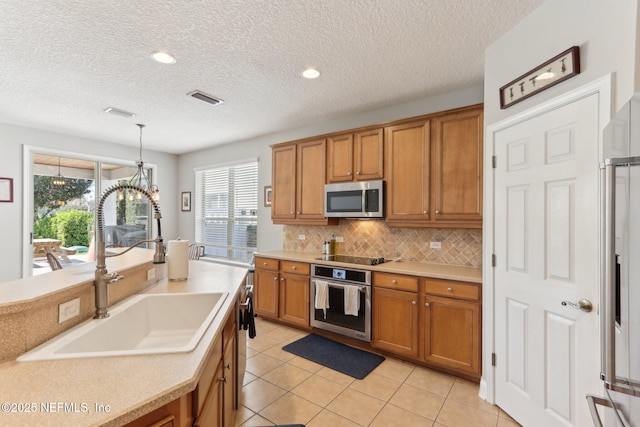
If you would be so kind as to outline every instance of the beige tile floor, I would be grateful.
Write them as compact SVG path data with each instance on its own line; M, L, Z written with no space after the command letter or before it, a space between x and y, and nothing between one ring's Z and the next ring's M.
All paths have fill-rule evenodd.
M478 384L389 357L363 380L358 380L282 350L281 346L307 335L301 331L256 318L257 336L253 339L247 339L247 364L243 387L240 392L240 405L236 418L235 426L266 426L297 423L304 424L308 427L353 427L364 426L379 427L408 426L449 427L512 427L520 426L498 407L487 403L478 397Z

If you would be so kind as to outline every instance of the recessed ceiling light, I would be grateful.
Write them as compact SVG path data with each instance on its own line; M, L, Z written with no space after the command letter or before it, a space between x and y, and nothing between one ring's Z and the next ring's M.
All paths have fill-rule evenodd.
M165 64L175 64L177 59L167 52L163 51L156 51L152 53L151 57L158 62Z
M307 78L308 79L314 79L320 76L320 72L317 70L313 68L309 68L302 72L303 77Z

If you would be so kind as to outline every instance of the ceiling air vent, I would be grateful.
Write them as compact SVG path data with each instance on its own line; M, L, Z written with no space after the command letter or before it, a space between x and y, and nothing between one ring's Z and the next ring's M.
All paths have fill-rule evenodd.
M135 116L135 114L119 109L112 107L108 107L103 110L103 111L107 113L113 114L121 117L128 118Z
M197 99L212 105L217 105L223 103L223 100L219 99L196 90L188 94L190 96Z

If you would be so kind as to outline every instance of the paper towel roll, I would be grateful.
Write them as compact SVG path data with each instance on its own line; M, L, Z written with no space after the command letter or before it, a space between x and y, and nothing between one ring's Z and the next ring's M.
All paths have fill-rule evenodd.
M177 281L186 280L188 277L189 262L188 255L188 251L189 241L185 240L169 240L167 247L168 277L169 281Z

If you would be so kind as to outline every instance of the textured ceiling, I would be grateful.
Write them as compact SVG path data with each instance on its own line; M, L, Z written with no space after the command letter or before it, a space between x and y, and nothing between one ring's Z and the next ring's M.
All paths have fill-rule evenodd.
M162 0L118 1L84 0L0 0L0 122L8 123L134 146L138 146L138 123L145 123L143 147L171 153L183 153L211 146L233 142L482 84L484 49L541 4L542 0ZM214 107L185 95L196 89L224 100L223 104ZM153 50L168 50L178 59L175 65L162 65L149 58ZM102 112L108 106L136 113L135 117L126 119ZM323 73L317 80L304 80L299 73L311 65Z

